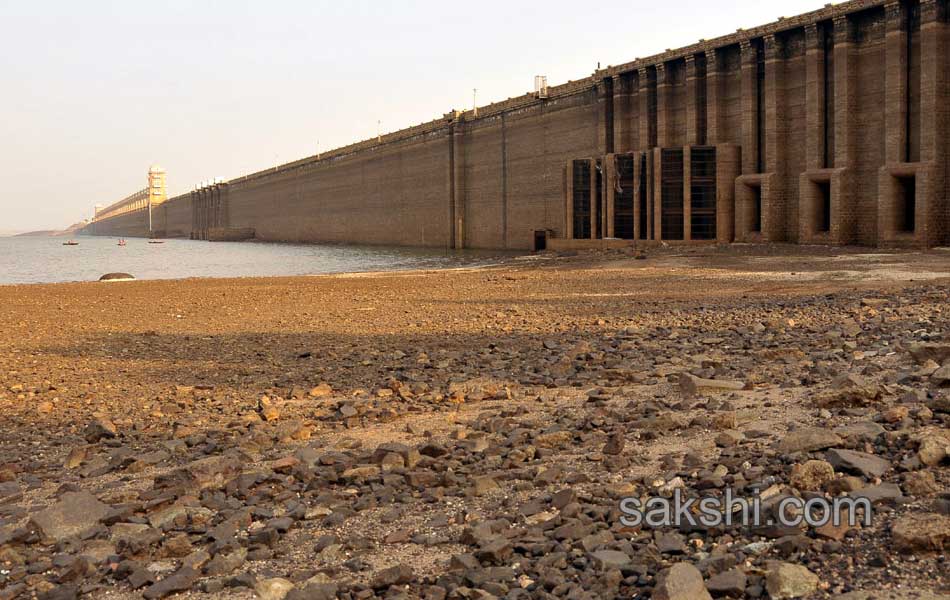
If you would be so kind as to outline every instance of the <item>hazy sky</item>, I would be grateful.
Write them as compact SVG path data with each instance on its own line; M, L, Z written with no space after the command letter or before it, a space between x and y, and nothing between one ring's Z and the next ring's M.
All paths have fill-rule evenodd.
M375 136L379 119L385 132L431 120L455 108L470 108L475 87L480 105L531 91L535 74L547 75L551 86L590 75L599 61L605 66L625 61L822 7L823 0L746 1L670 0L665 2L625 0L523 2L519 0L464 2L424 0L311 0L209 1L0 0L0 231L62 227L90 215L96 203L109 204L145 186L148 166L154 162L167 168L170 194L183 193L202 180L218 176L230 178L316 153Z

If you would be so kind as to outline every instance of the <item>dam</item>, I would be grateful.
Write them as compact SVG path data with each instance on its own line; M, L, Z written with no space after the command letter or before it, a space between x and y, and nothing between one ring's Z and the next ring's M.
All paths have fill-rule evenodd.
M430 122L226 181L214 180L188 193L167 199L163 173L150 173L148 187L99 211L84 232L92 235L178 237L205 240L242 239L485 249L581 248L625 239L630 243L699 243L776 242L887 247L926 247L950 244L950 109L948 0L854 0L601 70L586 78L551 87L543 83L531 93L467 111L453 110Z

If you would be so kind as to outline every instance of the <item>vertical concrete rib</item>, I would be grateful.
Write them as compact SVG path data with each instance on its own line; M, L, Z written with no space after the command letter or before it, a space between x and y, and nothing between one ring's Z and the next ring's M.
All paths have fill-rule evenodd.
M885 89L885 149L886 163L890 164L906 162L908 158L906 152L908 131L906 129L908 107L907 102L908 96L906 70L908 69L906 16L900 1L895 1L885 4L885 63L884 67Z
M509 209L508 186L508 162L506 113L502 112L501 117L501 168L502 198L501 219L502 237L504 248L509 248L509 238L508 215Z
M452 249L456 248L455 216L456 212L455 181L455 121L458 115L452 115L452 121L448 124L447 131L448 161L447 178L447 223L448 231L447 233L448 247Z
M655 239L654 233L653 168L653 149L655 145L656 125L655 127L656 110L651 111L652 106L651 97L655 92L651 87L650 74L648 68L642 67L638 69L639 87L639 133L640 141L639 148L646 156L646 207L646 218L647 226L646 239Z
M686 122L686 146L698 145L700 142L699 98L697 94L697 87L701 82L698 81L698 77L696 59L695 55L689 54L685 57L686 73L686 84L685 88L686 94L685 106Z
M855 121L857 112L856 95L857 72L856 71L851 22L845 14L834 17L834 31L835 159L834 165L838 172L832 182L832 194L837 203L839 234L837 241L841 243L849 243L855 240L857 221L857 204L853 191L852 172L856 148L856 126Z
M652 148L651 127L650 104L649 98L650 94L649 75L646 67L642 67L638 69L639 88L638 92L639 110L639 150L645 152Z
M826 121L824 111L825 101L824 68L822 36L817 24L812 23L805 26L805 38L806 42L805 59L806 82L805 95L806 111L805 120L805 168L811 170L824 168L824 145Z
M616 96L615 81L613 77L605 77L597 84L598 95L598 99L602 105L601 109L598 113L599 120L598 125L598 146L601 150L601 154L607 154L615 152L615 104Z
M918 226L923 228L918 241L928 245L934 245L947 239L948 205L946 179L947 157L948 117L947 101L948 57L946 13L946 3L940 3L936 0L920 0L921 67L920 90L920 159L927 171L926 181L918 181Z
M786 136L784 102L785 91L784 76L784 65L776 36L770 34L763 37L765 66L764 104L765 108L764 121L764 169L769 175L768 197L763 199L763 235L767 241L783 241L787 239L786 227L787 207L785 195L785 142Z
M454 246L457 250L466 248L465 231L466 208L465 169L465 137L464 124L460 118L454 129L452 142L454 146L453 154L454 158L454 224Z
M656 91L656 126L657 132L656 143L658 147L662 148L667 147L670 143L670 137L671 121L669 113L671 106L671 90L672 86L670 81L671 73L662 62L656 65L657 80Z
M756 50L749 40L741 40L740 45L741 58L740 89L741 115L742 169L743 174L751 174L758 172L757 158L758 154L757 115L758 106L757 97L757 73Z
M720 109L719 104L720 72L716 49L708 49L705 54L706 62L706 75L705 79L706 93L706 110L707 114L706 123L706 144L715 145L720 142L720 134L719 117Z

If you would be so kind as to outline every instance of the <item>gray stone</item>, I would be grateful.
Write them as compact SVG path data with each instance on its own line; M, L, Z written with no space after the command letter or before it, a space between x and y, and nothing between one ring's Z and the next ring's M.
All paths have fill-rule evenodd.
M164 578L146 589L143 595L146 600L151 600L163 598L174 593L190 590L199 577L199 572L190 567L183 567L174 573Z
M883 483L879 485L869 486L851 493L850 496L854 498L866 498L873 505L885 503L894 503L901 500L903 497L902 489L896 484L890 483Z
M612 569L621 569L630 564L631 560L630 556L623 552L615 550L599 550L590 555L597 569L604 571Z
M946 343L915 343L910 346L909 351L912 356L917 363L922 365L928 361L933 361L939 364L942 364L950 359L950 344Z
M870 421L863 421L838 427L834 429L834 433L844 438L856 438L860 440L872 441L885 432L884 427L877 423Z
M337 600L338 586L334 583L308 583L301 589L297 589L293 590L286 596L285 600Z
M790 563L770 563L766 577L766 588L772 600L796 599L811 594L817 590L820 578L803 566Z
M688 563L678 563L657 575L657 582L652 595L653 600L711 600L712 598L705 586L701 573L696 567Z
M109 506L101 502L91 493L85 491L65 493L60 501L44 510L39 512L32 517L31 522L38 530L44 539L55 541L61 541L67 538L80 535L96 526L111 510Z
M852 592L842 595L835 596L833 600L948 600L950 595L931 591L919 590L906 590L902 591L894 590L884 590L877 589L870 591L858 591Z
M828 429L820 428L801 428L786 434L776 445L776 449L780 452L789 454L800 452L810 452L824 449L840 445L843 441L838 435Z
M739 567L725 572L717 574L709 579L706 584L708 591L714 596L743 597L747 583L747 576Z
M860 474L870 478L879 477L891 469L892 465L889 461L878 456L862 452L843 449L832 449L827 452L826 459L836 470Z
M375 589L385 589L393 585L403 585L411 582L414 576L412 569L404 563L396 566L382 570L375 575L371 582L371 586Z
M914 513L902 517L895 522L892 527L892 535L896 548L903 552L939 552L950 547L950 516L933 513Z
M230 574L244 564L247 556L247 549L242 547L228 554L219 553L205 566L205 573L210 576L218 576Z
M950 363L937 369L931 376L931 381L937 385L942 386L950 384Z
M83 434L86 441L91 444L97 442L102 439L116 437L117 433L117 428L109 419L99 418L88 424Z
M743 390L746 383L739 381L705 379L694 376L688 373L684 373L680 375L679 384L681 392L687 396L694 396L703 391L718 392L734 391Z
M683 536L675 532L670 532L666 533L657 533L655 543L660 553L667 554L682 554L686 552L687 548Z
M625 445L625 439L623 434L615 433L609 437L602 451L606 455L619 455L623 452Z
M254 590L260 600L283 600L290 592L294 588L293 583L286 579L280 578L271 578L258 581L254 586Z

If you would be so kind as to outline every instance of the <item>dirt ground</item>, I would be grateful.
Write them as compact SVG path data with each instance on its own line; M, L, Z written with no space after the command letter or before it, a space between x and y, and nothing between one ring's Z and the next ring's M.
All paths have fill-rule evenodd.
M194 598L697 598L831 598L868 589L891 599L913 591L948 598L950 542L947 387L950 382L950 251L906 252L740 245L654 249L642 260L622 252L518 257L479 269L325 276L0 286L0 597ZM694 495L718 494L726 487L808 497L867 493L875 504L874 524L837 531L740 528L709 530L628 528L619 523L621 497L663 495L677 486ZM812 462L826 463L834 473L812 487L795 477ZM803 445L781 444L811 427L836 438ZM861 454L849 462L838 450Z

